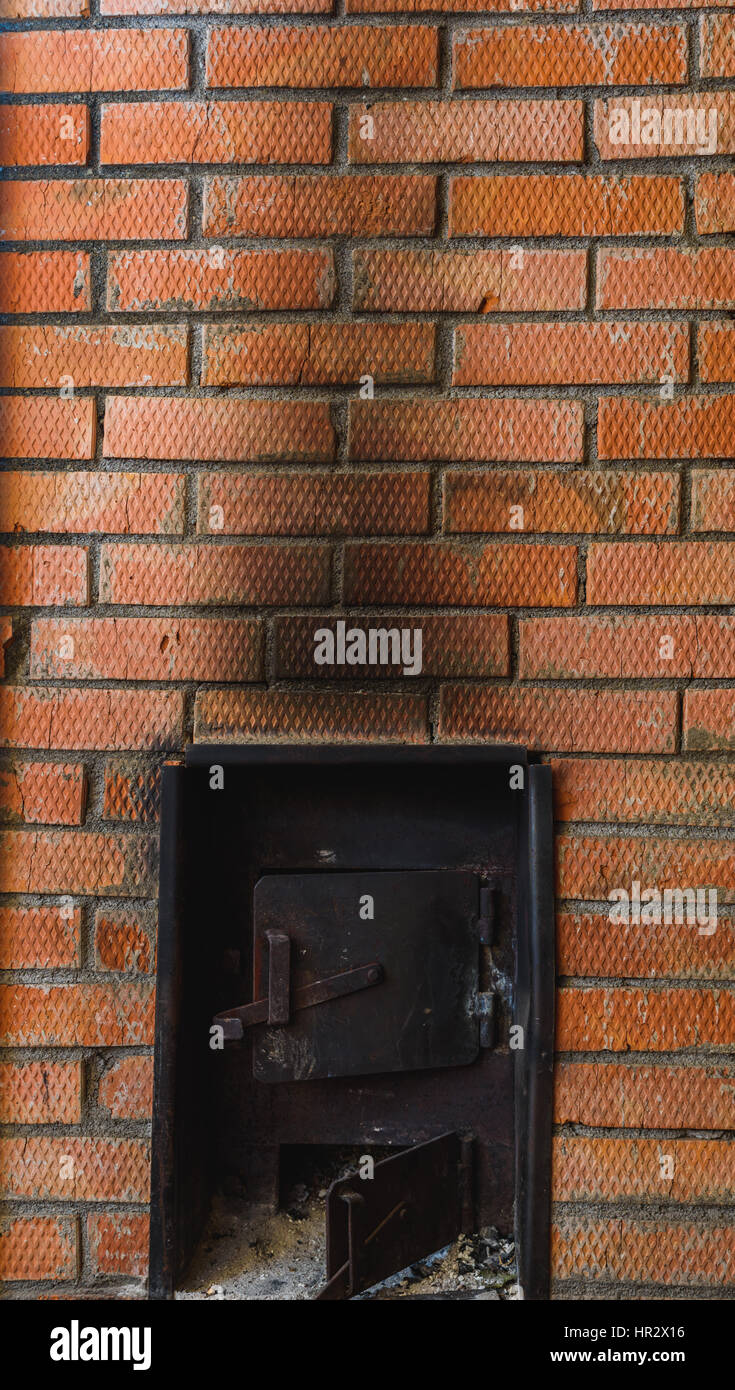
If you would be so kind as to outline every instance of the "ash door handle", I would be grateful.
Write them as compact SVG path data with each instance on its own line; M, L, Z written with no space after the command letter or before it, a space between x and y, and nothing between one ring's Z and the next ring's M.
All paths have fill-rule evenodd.
M268 1006L268 1025L287 1025L290 1018L290 939L287 933L275 930L267 930L266 935L269 945Z

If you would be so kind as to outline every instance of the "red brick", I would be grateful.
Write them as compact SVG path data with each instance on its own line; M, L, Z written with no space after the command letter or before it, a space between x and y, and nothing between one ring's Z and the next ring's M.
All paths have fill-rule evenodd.
M597 542L590 546L587 564L587 602L594 604L672 605L697 604L729 605L735 601L735 543L673 540L666 542Z
M732 93L689 93L681 96L652 94L648 97L618 97L596 102L594 106L594 137L601 159L633 159L686 157L732 153L735 149L735 103ZM628 117L627 135L631 138L621 141L622 131L621 112ZM657 114L658 124L654 126L652 112Z
M708 15L700 18L699 23L701 52L700 69L702 76L710 78L735 78L735 20L732 15Z
M154 1027L154 996L151 982L111 978L103 984L83 983L38 986L22 984L0 985L0 1004L1 1034L4 1046L82 1047L135 1046L152 1044Z
M610 677L620 679L688 677L706 675L735 675L735 624L728 620L719 628L712 626L713 619L702 619L709 628L700 632L697 619L664 614L653 617L591 616L521 619L519 626L519 674L520 678L591 678ZM711 662L710 652L714 653L715 670L705 669ZM705 648L700 657L699 640Z
M433 87L438 81L438 33L435 28L402 26L378 27L337 25L331 26L260 28L214 28L210 36L207 57L207 82L210 87L279 87L302 88L341 87Z
M735 1174L735 1144L720 1139L640 1139L561 1135L554 1139L552 1199L557 1201L612 1200L626 1199L683 1202L728 1202ZM668 1176L661 1160L664 1155L671 1160Z
M7 472L0 480L0 519L5 530L17 532L83 533L98 532L173 534L182 532L184 525L184 477L176 474L73 471L69 472Z
M0 968L6 970L33 968L74 968L80 965L80 938L81 922L79 908L46 906L42 907L0 907Z
M391 311L469 312L578 310L584 308L586 297L586 254L582 251L542 251L517 248L511 251L447 252L439 250L360 250L355 253L355 308L360 310Z
M635 459L651 458L698 459L703 457L728 458L732 453L732 437L735 430L735 395L714 398L709 396L694 396L666 403L619 398L604 398L600 401L598 421L598 447L600 458L628 457Z
M73 546L16 545L0 547L0 593L7 605L57 605L66 604L85 605L88 601L88 553L85 547Z
M84 165L87 160L89 137L89 112L85 105L62 106L44 105L3 106L0 116L0 159L5 166Z
M91 298L88 253L79 251L46 251L20 253L0 252L0 313L33 313L81 312L91 309Z
M335 443L328 404L321 402L172 398L108 397L105 415L105 454L114 458L256 461L292 460L298 462L324 462L333 459Z
M88 1215L88 1235L91 1265L94 1273L100 1275L125 1275L143 1277L148 1273L148 1258L149 1220L148 1214L126 1213L100 1213Z
M6 687L0 690L0 746L34 749L111 749L177 748L181 743L183 730L183 697L179 691L101 690L88 688Z
M353 402L350 406L350 458L372 461L399 459L422 461L441 459L454 462L492 460L558 462L579 461L582 456L582 406L576 402L557 401L464 399L451 401Z
M109 761L105 767L103 819L113 821L155 823L159 820L161 780L159 767L146 762L128 759L121 761ZM129 923L126 916L125 923L125 934L131 929L137 938L137 925ZM105 918L106 929L111 924L117 930L113 915Z
M345 600L351 603L488 606L569 606L575 603L577 586L576 546L499 544L486 545L430 542L410 544L347 544L345 552Z
M735 175L728 173L704 173L698 178L695 191L695 213L697 232L701 234L716 233L727 233L735 230Z
M605 247L598 252L597 307L603 309L710 309L735 307L735 250L727 247L668 248L620 250Z
M557 973L569 977L642 977L688 979L730 979L735 965L735 925L731 922L719 919L714 927L707 919L708 906L705 899L698 925L680 924L639 924L611 923L606 914L592 913L575 914L563 913L557 917Z
M101 0L100 11L102 15L154 15L183 14L211 16L212 12L211 0ZM331 11L330 0L217 0L217 15L302 13L309 14ZM12 1L19 4L19 0Z
M328 251L298 251L292 250L240 251L215 248L211 250L173 250L127 251L110 256L108 267L107 308L113 311L167 310L286 309L328 309L334 296L335 282L332 253Z
M654 26L618 23L610 24L549 26L509 26L461 31L454 40L456 87L556 87L586 85L638 85L651 83L653 73L658 83L671 84L685 82L687 75L687 32L683 25Z
M19 241L39 239L56 241L85 240L91 241L155 239L182 239L188 233L187 184L181 179L92 179L7 181L0 185L0 240Z
M262 630L258 620L246 618L212 619L173 617L136 617L35 619L31 632L30 677L89 680L160 681L256 680L262 678Z
M63 1220L52 1217L37 1216L28 1218L20 1217L6 1221L0 1229L0 1276L7 1282L31 1280L59 1280L76 1278L78 1268L78 1233L76 1220Z
M11 1124L77 1124L81 1121L82 1061L56 1062L45 1060L37 1062L0 1062L0 1122Z
M735 323L725 322L706 322L701 324L698 333L698 344L700 379L704 382L735 382Z
M0 327L0 385L20 389L62 386L73 383L74 389L96 386L167 386L186 385L188 380L188 329L181 327L138 325L98 328L55 326Z
M483 739L500 742L519 742L533 749L563 751L593 751L638 753L673 752L675 746L676 696L672 692L575 690L546 688L496 689L485 686L447 684L441 690L440 737L450 740Z
M420 611L412 614L405 611L399 613L351 613L343 615L348 627L388 629L419 628L422 635L422 675L427 676L443 675L488 676L508 675L509 671L508 617L500 614L471 614L448 616ZM275 619L275 678L305 677L309 679L403 678L402 665L351 666L317 666L314 662L314 633L321 628L333 630L337 618L332 614L279 617Z
M552 1227L552 1276L556 1278L595 1279L609 1283L619 1281L648 1282L668 1286L721 1287L730 1283L735 1264L735 1230L730 1226L695 1225L691 1223L667 1224L654 1221L570 1219Z
M346 13L364 12L369 13L440 12L460 13L487 10L487 0L346 0ZM562 12L578 8L578 0L494 0L492 12L539 11Z
M237 385L273 385L304 386L326 384L357 384L363 375L370 374L376 384L431 382L434 374L434 327L429 324L358 323L258 324L243 328L227 324L205 325L202 384L210 386Z
M77 397L73 398L8 396L4 398L3 415L2 450L6 458L91 459L94 455L96 424L95 403L92 398Z
M109 544L101 548L100 598L109 603L182 604L269 604L324 603L329 597L330 575L330 553L328 547L256 545L219 546L199 545L161 546Z
M370 236L383 235L431 235L434 229L436 179L425 175L284 175L218 176L209 180L205 188L204 236L295 237L299 238L332 236L337 234Z
M698 1130L729 1129L732 1115L732 1089L735 1078L723 1065L711 1064L704 1066L657 1066L586 1063L558 1061L555 1068L555 1119L558 1124L576 1123L607 1128L678 1128Z
M182 29L87 29L55 31L51 30L7 33L0 37L0 68L8 76L2 90L18 93L172 90L185 88L188 81L188 33Z
M383 103L351 108L349 119L349 154L351 161L360 164L472 161L581 160L583 156L583 104L578 101L467 101L458 102L417 102Z
M624 822L652 824L705 825L730 824L735 793L735 767L731 764L685 761L629 761L567 759L553 761L555 819L562 821Z
M116 165L165 163L208 164L328 164L331 157L331 106L325 103L233 101L221 102L188 101L117 104L103 106L101 121L101 164Z
M0 769L0 820L65 825L82 824L86 798L86 775L83 765L28 762Z
M1 891L20 893L115 893L121 896L151 896L155 891L155 851L149 840L124 834L103 834L73 830L41 831L4 831L0 837L4 858L0 871Z
M556 845L558 866L557 887L560 897L594 900L606 899L612 890L626 887L628 892L633 881L637 880L644 886L675 889L685 886L717 889L729 897L735 887L735 861L728 841L713 839L664 839L660 837L587 835L564 834L557 837ZM635 751L668 751L652 749Z
M679 179L668 176L609 176L574 174L520 174L483 177L454 177L451 182L450 232L452 236L592 236L665 235L683 231L684 214L683 185Z
M672 1051L697 1047L732 1047L735 1042L735 995L724 989L699 989L683 986L660 989L612 986L608 988L570 988L559 991L557 1003L557 1047L563 1051Z
M229 535L261 534L266 535L420 534L429 531L430 477L426 472L364 473L335 474L311 471L307 473L245 474L221 473L203 474L198 480L198 532L208 534L219 532Z
M445 528L448 532L511 532L516 531L562 533L596 532L661 533L678 529L679 503L679 480L674 474L654 474L578 471L561 473L529 469L512 471L470 472L454 471L446 473L444 482Z
M110 1065L100 1080L98 1100L100 1107L108 1109L113 1119L148 1119L152 1113L153 1095L153 1057L125 1056Z
M89 0L0 0L0 16L4 19L75 18L89 15Z
M139 1140L60 1136L25 1136L0 1138L0 1181L5 1195L11 1199L87 1201L147 1201L149 1193L149 1157L147 1145Z
M730 469L701 469L693 472L691 480L692 497L691 516L691 530L696 531L735 531L735 476Z
M151 922L144 912L134 909L121 910L99 909L95 917L95 969L134 973L150 973L155 964L154 947L151 930ZM108 784L106 768L106 794Z
M605 322L541 324L535 323L473 323L457 327L453 380L456 385L532 385L536 383L558 385L608 383L660 382L664 376L675 381L687 381L689 368L689 330L686 324Z
M683 745L687 750L728 749L735 747L735 689L692 689L685 692L683 720Z
M428 710L425 696L392 693L298 692L272 690L230 691L213 688L197 692L195 714L195 741L210 743L241 743L298 739L305 742L355 742L372 741L408 743L424 743L428 737Z

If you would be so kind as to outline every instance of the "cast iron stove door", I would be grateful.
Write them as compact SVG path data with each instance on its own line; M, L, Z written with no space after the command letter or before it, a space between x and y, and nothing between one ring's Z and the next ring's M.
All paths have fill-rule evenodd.
M254 896L254 1000L280 994L283 1024L256 1028L253 1053L253 1074L260 1082L274 1082L383 1073L468 1064L478 1055L479 879L475 874L456 871L267 875L256 884ZM304 1007L299 1001L317 993L321 982L343 981L349 993L326 994L322 1001Z

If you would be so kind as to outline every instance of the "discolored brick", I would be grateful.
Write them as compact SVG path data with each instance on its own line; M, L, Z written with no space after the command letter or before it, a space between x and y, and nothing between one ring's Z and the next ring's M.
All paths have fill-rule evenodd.
M555 1067L555 1091L554 1114L557 1124L576 1123L607 1128L668 1128L673 1120L678 1128L700 1130L729 1129L732 1110L732 1093L735 1077L724 1065L712 1063L704 1066L623 1065L616 1063L584 1063L558 1060Z
M310 742L359 742L376 739L383 742L424 743L429 735L426 697L392 693L292 692L274 690L230 691L213 688L197 692L195 712L195 741L210 743L241 743L304 738Z
M533 323L476 323L459 325L456 331L453 382L458 385L594 384L598 382L631 383L658 383L664 378L674 381L687 381L689 369L689 330L686 324L605 322L541 324Z
M330 175L281 175L221 176L210 178L205 187L203 231L206 236L290 237L301 238L334 236L431 235L434 229L436 179L426 175Z
M735 249L725 247L668 248L625 250L603 248L598 253L597 276L597 308L604 309L711 309L735 307Z
M188 80L188 33L182 29L89 29L39 30L7 33L0 37L0 69L8 76L2 90L18 93L172 90L186 87Z
M382 611L378 614L349 612L343 618L348 630L353 627L383 630L420 629L422 644L422 676L468 675L477 677L509 674L508 619L502 614L475 614L456 616L418 612L386 613ZM336 614L315 614L310 616L290 616L275 618L275 678L361 679L371 676L382 679L403 676L402 664L319 666L314 663L315 634L321 627L335 631ZM392 638L390 645L386 642L388 654L393 655Z
M14 606L29 605L87 605L89 590L88 567L88 553L85 547L65 545L17 545L12 547L0 545L0 593L5 604Z
M557 1047L563 1051L676 1051L701 1047L732 1048L735 1038L735 995L722 988L697 989L682 985L661 989L631 987L589 988L566 988L559 991L557 999Z
M78 1270L78 1233L76 1219L63 1219L47 1216L7 1218L0 1226L0 1267L4 1280L9 1282L31 1280L62 1280L75 1278Z
M30 670L31 678L60 678L86 680L169 681L255 680L263 677L262 630L258 620L245 618L215 619L177 617L43 618L34 620L31 639Z
M654 474L578 471L561 474L531 469L508 472L447 472L444 481L444 525L447 532L513 532L588 533L621 532L651 534L678 530L679 479L671 474Z
M375 384L431 382L434 374L435 331L432 325L415 323L406 324L360 323L277 324L273 325L254 324L243 327L217 324L204 326L202 381L204 385L267 385L304 386L327 384L357 384L364 375L371 376Z
M9 906L0 908L0 968L6 970L33 968L74 968L80 965L80 942L81 920L79 907L64 906L24 907Z
M0 746L35 749L115 749L176 748L181 744L183 728L183 697L179 691L103 690L88 688L6 687L0 690Z
M5 314L28 313L82 312L91 309L88 253L79 251L53 251L17 253L5 251L0 253L0 312Z
M207 84L211 87L283 87L300 88L343 87L430 87L436 84L438 75L438 34L436 29L426 26L405 26L377 27L336 25L332 26L257 28L215 28L211 31L207 53Z
M557 401L464 399L450 401L352 402L350 406L350 457L357 460L376 461L396 459L423 461L442 459L449 461L526 460L570 462L582 459L582 407L576 402Z
M143 909L130 908L125 910L99 909L95 916L95 964L97 969L141 973L148 973L155 968L155 949L153 923L150 914ZM108 782L106 769L106 796Z
M671 692L635 691L568 690L545 687L513 689L501 689L478 685L446 684L441 691L440 737L450 740L479 739L523 744L532 749L562 751L591 751L641 753L672 752L675 747L676 696Z
M20 389L74 385L74 389L96 386L186 386L188 379L188 329L181 327L135 325L110 328L57 327L45 326L0 327L0 385Z
M160 767L148 763L127 759L123 761L108 761L105 766L103 819L113 821L155 823L159 820L161 782ZM129 928L135 935L137 924L130 925L126 920L124 925L126 934ZM105 928L109 927L109 917L105 916ZM116 935L119 928L112 922Z
M697 618L665 614L653 617L599 616L574 616L522 619L519 624L519 674L521 678L590 678L609 677L621 679L686 677L717 674L735 674L735 626L727 619L720 632L711 626L700 633ZM709 654L713 650L716 670L709 669ZM702 619L706 626L714 620ZM704 649L700 656L700 636ZM728 662L726 645L731 648Z
M0 1179L5 1195L11 1199L24 1199L74 1201L147 1201L149 1194L149 1156L147 1144L140 1140L46 1135L15 1138L11 1136L0 1139Z
M3 106L0 110L0 159L5 167L60 165L84 165L87 161L89 138L89 115L87 105L46 105Z
M112 396L107 400L104 445L107 456L118 458L260 461L291 460L298 462L324 462L333 459L335 442L328 404L322 402L268 401L176 397L166 398Z
M99 1083L98 1103L101 1108L107 1109L113 1119L148 1119L152 1111L153 1097L153 1058L142 1056L124 1056L113 1061L105 1071Z
M706 825L730 824L735 793L735 766L716 762L674 761L653 761L565 759L552 761L554 788L554 814L558 821L626 822L647 824Z
M688 541L683 539L664 542L594 542L590 545L587 564L587 602L594 604L726 605L735 602L735 542Z
M414 544L348 544L345 548L345 600L352 603L487 606L570 606L575 602L577 589L576 546L522 545L503 543L482 546L431 541Z
M4 456L8 458L71 459L75 460L90 459L94 456L96 426L95 403L92 398L80 398L62 399L50 396L25 397L21 396L8 396L4 398L2 447Z
M611 922L607 914L591 913L574 914L562 913L557 916L557 970L560 975L574 977L641 977L687 979L730 979L735 965L735 926L732 921L719 919L713 923L710 918L708 902L684 899L679 915L682 919L687 902L697 914L697 923L691 924L686 920L677 922L677 904L672 904L672 922L631 924Z
M20 893L116 893L122 896L150 896L155 890L156 856L153 844L149 840L124 834L102 834L74 830L40 831L4 831L0 837L4 860L0 870L1 891Z
M152 985L149 981L123 979L111 979L103 984L79 983L49 986L18 984L0 985L0 1034L3 1046L92 1047L151 1045L153 1041L154 1021L154 997Z
M695 191L695 216L697 232L701 234L728 233L735 230L735 176L731 173L706 173L699 176Z
M10 1124L79 1124L81 1117L82 1065L80 1061L51 1061L28 1062L0 1061L0 1122Z
M188 227L187 185L184 180L168 179L92 179L4 181L0 186L0 241L49 240L53 241L169 239L178 240L186 236Z
M683 231L684 205L682 180L664 175L605 176L560 173L504 175L483 177L454 177L451 181L450 204L450 234L455 237L468 236L588 236L669 235Z
M552 1199L558 1201L596 1200L601 1201L632 1199L680 1202L727 1202L735 1176L735 1144L726 1140L685 1138L639 1139L561 1135L554 1140ZM664 1157L670 1160L669 1166L661 1162Z
M102 107L100 156L102 165L184 164L329 164L331 156L331 105L322 103L236 101L218 102L186 101L106 105Z
M0 480L0 521L4 529L16 532L85 533L89 532L171 534L182 533L184 525L184 479L182 475L149 473L110 473L74 471L62 473L36 472L14 472L4 474Z
M685 82L687 75L687 33L683 25L649 25L617 23L611 24L548 26L507 26L459 31L454 42L456 84L458 88L515 87L555 87L589 85L638 85L651 83L672 84Z
M287 250L239 251L214 248L210 250L173 250L127 251L110 255L108 263L107 308L113 311L137 312L141 310L312 309L328 308L334 296L335 280L332 252Z
M539 251L518 248L510 251L448 252L439 250L355 251L355 307L361 310L388 311L473 312L484 313L532 310L543 311L583 309L586 296L586 254L580 251Z
M88 1237L91 1263L93 1272L100 1275L124 1275L144 1277L148 1269L149 1219L147 1213L93 1213L88 1216Z
M731 749L735 747L735 690L730 688L686 690L684 697L683 718L683 745L686 750Z
M322 603L328 600L330 585L330 553L328 547L257 545L218 546L200 545L161 546L109 544L103 546L101 555L100 598L108 603L182 604L265 604Z
M710 78L735 78L735 18L729 14L702 16L699 21L699 30L701 50L700 69L702 76Z
M82 824L86 799L86 773L82 764L60 764L40 762L19 762L11 766L0 768L0 820L63 825Z
M429 531L430 475L418 472L334 474L311 471L307 473L247 474L220 473L204 474L198 480L198 532L203 533L282 535L420 534Z
M564 160L579 161L583 154L583 104L578 101L464 101L449 104L445 101L382 103L351 108L349 118L349 158L359 164L489 161Z
M557 890L561 897L594 900L607 899L611 891L624 887L630 892L630 885L636 880L645 887L651 885L661 890L694 886L702 888L715 888L729 898L735 886L735 864L727 839L687 839L640 836L575 835L570 833L557 836Z

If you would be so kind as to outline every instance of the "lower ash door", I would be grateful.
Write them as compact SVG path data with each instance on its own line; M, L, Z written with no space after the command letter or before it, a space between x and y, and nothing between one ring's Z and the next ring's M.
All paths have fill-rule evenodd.
M454 871L274 875L260 878L254 893L254 1003L219 1014L229 1037L243 1036L240 1028L254 1024L253 1073L259 1081L267 1083L437 1068L472 1063L480 1047L480 1013L487 1013L487 1002L478 994L483 933L480 912L481 879L473 873Z

